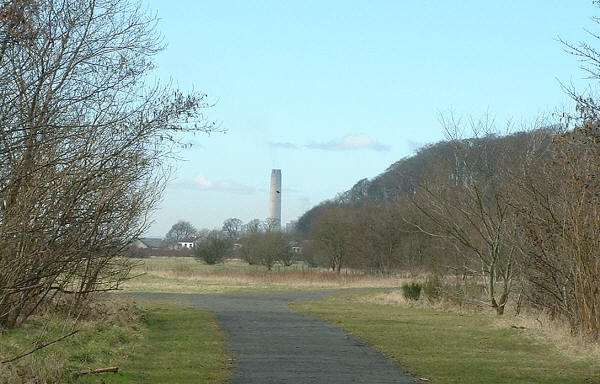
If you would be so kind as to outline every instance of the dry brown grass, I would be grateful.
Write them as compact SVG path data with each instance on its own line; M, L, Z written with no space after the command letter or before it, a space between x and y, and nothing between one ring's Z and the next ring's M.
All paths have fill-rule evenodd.
M556 319L552 320L547 314L542 312L535 313L532 311L528 313L495 318L495 326L502 328L514 328L521 329L524 333L530 337L544 341L553 345L564 355L574 360L584 360L595 359L600 360L600 345L588 339L581 335L573 335L570 327L568 323Z
M354 288L370 287L381 288L397 286L405 280L397 277L378 277L369 275L353 273L346 273L338 274L334 272L313 270L301 270L264 271L250 270L246 271L230 270L217 270L209 272L189 271L185 272L177 271L167 271L153 272L154 275L165 278L185 279L196 282L223 283L230 285L248 284L269 285L277 285L297 287Z
M190 258L175 258L155 257L146 260L135 272L146 274L140 278L134 279L125 285L125 289L133 291L154 291L200 293L214 293L244 290L259 290L336 288L387 288L401 286L407 280L402 276L397 275L389 276L377 276L346 270L339 274L328 270L313 268L300 264L289 267L277 266L271 271L267 271L263 266L252 266L239 260L229 260L224 264L213 266L209 266Z

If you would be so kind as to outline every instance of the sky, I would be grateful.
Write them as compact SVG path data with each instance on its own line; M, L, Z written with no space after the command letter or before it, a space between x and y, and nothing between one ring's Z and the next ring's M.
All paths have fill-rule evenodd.
M227 132L185 138L195 145L179 153L179 160L146 236L162 237L177 220L187 220L198 228L220 228L225 219L235 217L245 222L268 217L271 168L282 169L282 223L294 220L318 203L352 187L359 179L375 177L396 161L412 154L421 146L445 139L439 114L478 117L487 114L493 116L500 130L510 120L517 128L558 109L573 108L560 83L585 89L590 83L574 57L566 53L557 38L595 43L586 31L600 32L592 17L600 15L591 0L433 1L340 1L328 0L264 1L144 0L150 11L160 18L158 29L168 47L156 57L156 76L185 91L204 91L213 106L205 110L206 117Z

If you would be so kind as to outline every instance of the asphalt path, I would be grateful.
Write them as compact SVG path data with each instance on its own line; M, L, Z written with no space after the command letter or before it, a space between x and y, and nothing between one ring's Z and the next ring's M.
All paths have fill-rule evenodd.
M237 294L202 295L155 293L143 293L128 295L143 300L175 300L214 313L221 329L227 333L227 347L234 360L235 371L232 384L344 384L353 383L376 384L393 384L415 383L411 376L368 345L329 323L292 311L288 305L291 301L315 299L341 291L293 291L253 294L249 293Z

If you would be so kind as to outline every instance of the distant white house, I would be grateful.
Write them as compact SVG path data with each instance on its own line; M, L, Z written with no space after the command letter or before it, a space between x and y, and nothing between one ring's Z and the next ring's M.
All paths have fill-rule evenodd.
M183 239L182 240L177 242L177 248L180 249L193 249L194 247L194 245L197 239L195 238L190 238L192 237Z

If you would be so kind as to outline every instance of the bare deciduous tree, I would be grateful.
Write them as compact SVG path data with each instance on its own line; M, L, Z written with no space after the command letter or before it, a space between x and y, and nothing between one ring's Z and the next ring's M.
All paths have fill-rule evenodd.
M280 224L278 219L270 218L266 218L262 223L262 227L263 231L268 232L277 231L279 227L280 229Z
M508 196L503 168L509 166L506 162L516 161L511 156L516 150L507 145L488 146L488 141L485 137L477 137L481 132L488 135L492 130L493 122L487 118L481 121L470 123L475 136L471 139L461 139L460 134L463 129L461 122L453 118L442 121L455 150L449 156L438 159L438 166L436 172L430 174L420 186L413 200L414 205L431 221L432 225L429 229L420 228L428 234L449 240L465 257L465 268L471 269L485 280L485 286L489 302L498 314L503 314L511 290L515 268L515 249L509 233L511 226L512 209Z
M71 295L76 309L93 292L116 289L132 267L127 259L122 258L132 240L147 228L149 212L155 207L169 174L166 160L171 159L181 131L210 131L215 127L205 122L200 111L207 106L203 94L187 95L146 81L153 66L152 57L163 48L155 29L155 19L127 0L6 0L0 2L0 107L0 274L0 327L14 327L58 294Z
M339 273L347 261L353 249L354 233L354 224L349 211L341 206L334 206L325 210L311 228L312 236L318 243L328 258L328 267Z
M180 241L187 239L196 237L198 235L198 231L190 222L181 220L174 224L168 232L165 237L166 242L172 245L176 245Z
M396 205L390 206L384 206L380 204L369 203L371 204L365 204L356 212L354 220L354 225L359 229L355 231L354 243L357 250L366 264L367 268L381 274L390 274L394 268L398 268L401 257L399 251L402 241L406 239L408 232L407 224L402 219L401 212Z
M259 219L253 219L244 225L244 228L245 232L249 233L253 233L260 232L261 228L261 223Z
M243 228L243 223L240 219L236 218L230 218L226 220L225 220L222 227L222 231L231 239L235 239L239 237Z
M531 284L534 304L554 315L568 319L574 332L578 332L597 340L600 336L600 266L598 254L600 247L600 116L589 119L591 115L587 114L583 121L572 130L555 134L551 146L546 145L533 147L519 184L517 199L520 203L517 213L520 227L527 240L523 249L525 275Z

